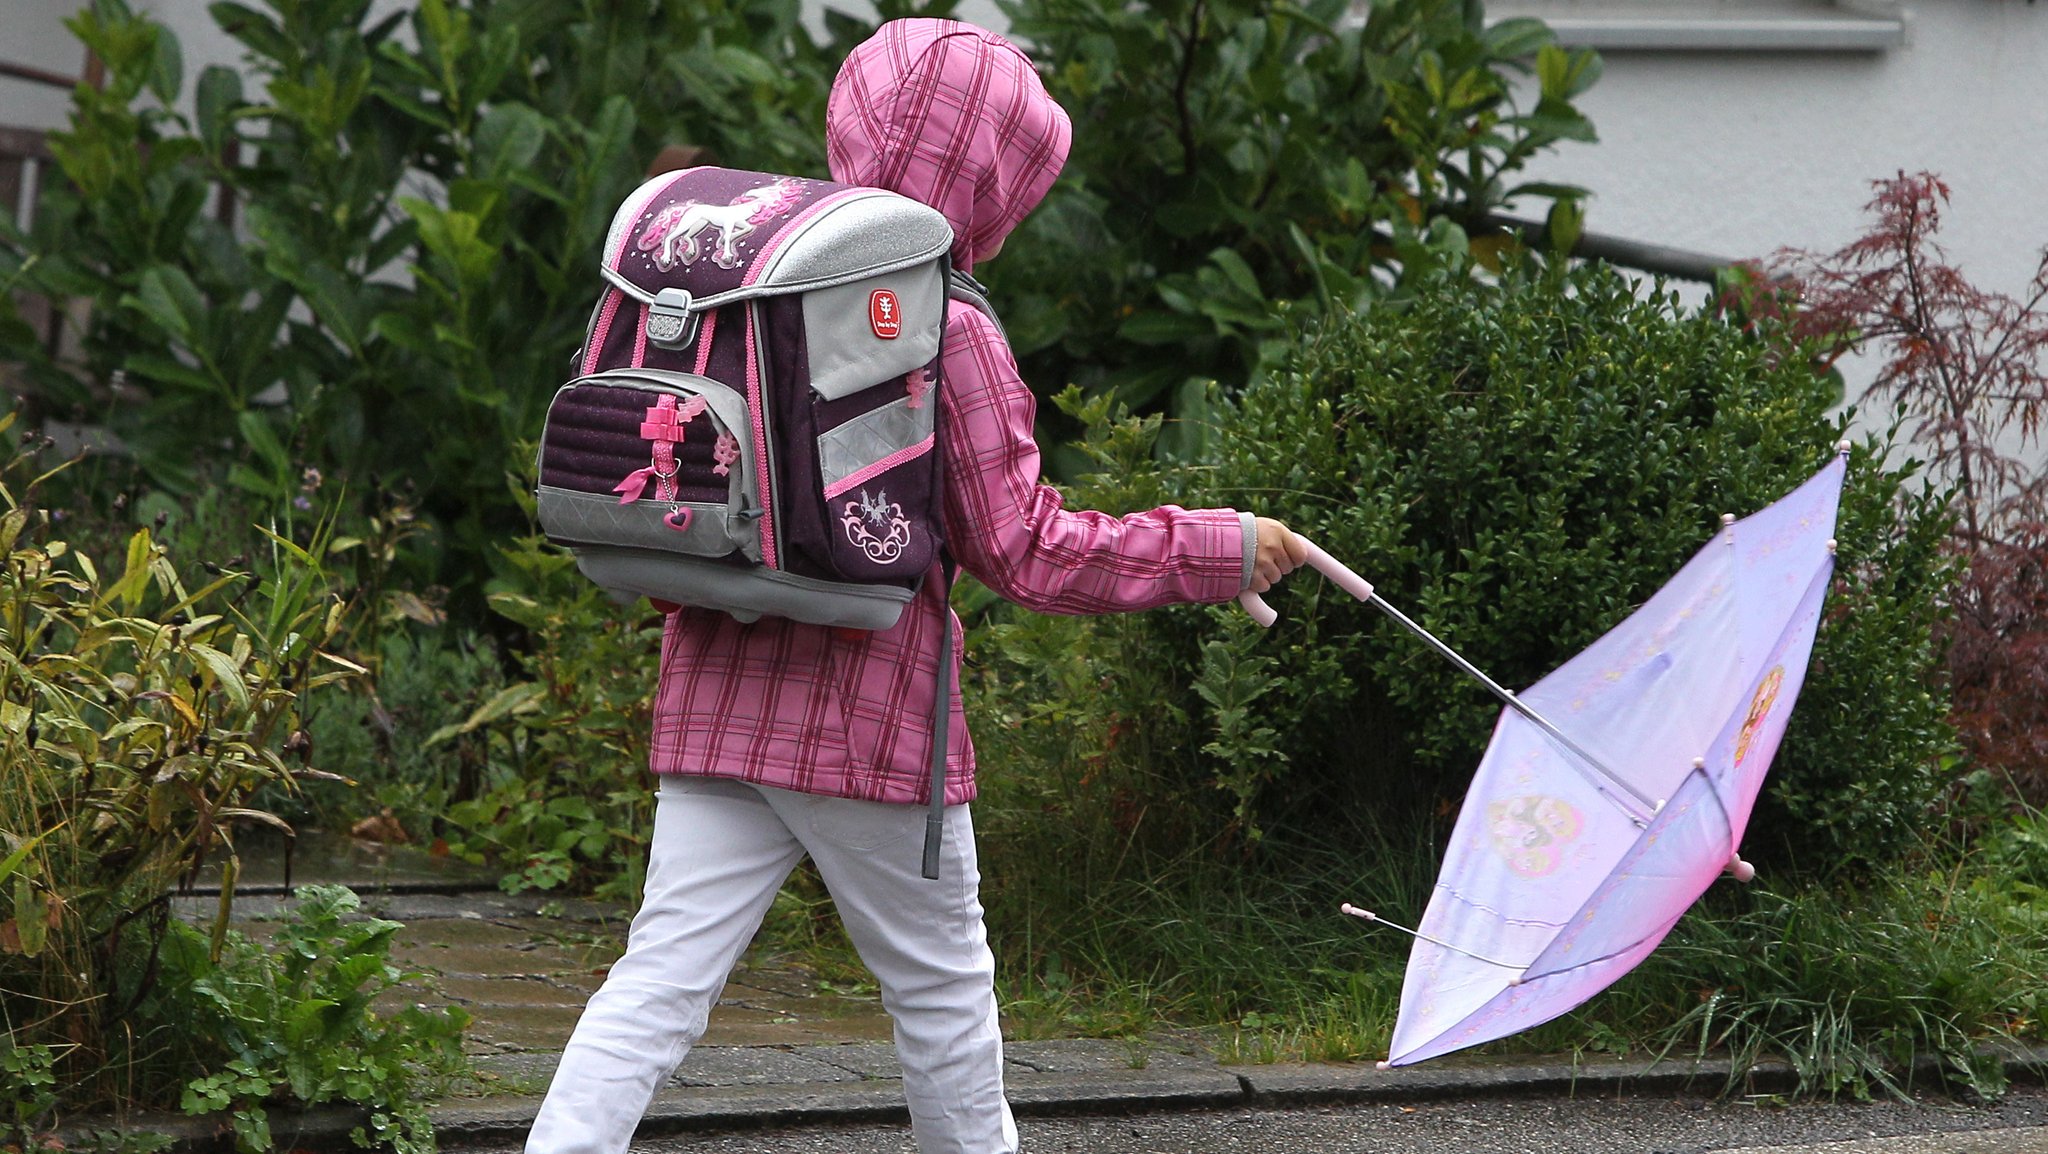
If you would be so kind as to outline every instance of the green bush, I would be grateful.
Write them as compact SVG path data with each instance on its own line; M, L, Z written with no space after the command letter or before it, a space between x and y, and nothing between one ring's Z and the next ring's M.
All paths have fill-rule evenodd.
M1074 382L1091 392L1112 390L1133 407L1199 414L1206 381L1234 390L1287 347L1290 332L1268 302L1291 301L1304 312L1347 312L1387 293L1406 293L1429 269L1476 269L1509 246L1487 215L1526 198L1576 220L1581 189L1514 179L1532 157L1565 141L1592 141L1594 128L1572 104L1601 74L1591 50L1565 51L1538 19L1507 19L1488 27L1477 0L1309 0L1303 4L1270 0L1005 0L1004 8L1074 120L1074 146L1064 177L987 276L1029 379L1052 391ZM1537 82L1518 91L1518 73Z
M1313 333L1271 383L1226 409L1198 498L1274 512L1377 581L1386 598L1509 687L1533 682L1627 615L1711 537L1721 512L1750 513L1795 486L1828 459L1844 425L1829 414L1833 390L1802 364L1781 360L1770 332L1745 331L1595 266L1562 276L1511 276L1501 291L1456 286ZM1884 466L1883 446L1868 441L1854 450L1840 524L1838 575L1797 714L1751 838L1759 852L1816 870L1885 860L1913 839L1941 785L1938 766L1950 743L1931 633L1953 573L1939 547L1946 523L1938 503L1914 495L1908 472ZM1372 806L1409 791L1425 804L1459 796L1500 706L1478 686L1371 609L1306 578L1288 583L1276 602L1285 620L1265 648L1288 676L1269 699L1288 765L1258 803L1278 823L1334 805ZM1215 630L1183 614L1167 643L1187 652Z
M290 820L324 830L344 831L363 818L388 812L414 842L450 834L444 819L450 805L477 796L485 775L481 749L473 744L429 741L435 733L470 716L480 702L490 700L508 684L501 649L488 638L444 627L408 625L385 630L372 653L357 649L356 656L372 672L345 695L332 695L307 711L306 729L322 764L347 768L349 782L311 783L285 797L264 800L266 805Z
M1116 510L1172 496L1188 504L1226 504L1280 517L1379 584L1384 596L1509 687L1531 684L1638 606L1713 534L1721 512L1747 513L1778 497L1824 463L1842 434L1828 386L1802 365L1780 362L1769 331L1746 331L1596 266L1564 273L1513 273L1496 289L1448 279L1408 304L1318 326L1271 378L1219 406L1204 460L1168 469L1146 464L1158 420L1111 422L1108 404L1068 401L1097 431L1085 445L1103 468L1076 489L1076 501ZM1264 634L1234 609L1187 608L1099 621L996 620L978 638L976 731L993 766L998 804L1037 863L995 883L1027 890L1054 874L1076 894L1121 879L1165 880L1195 857L1286 875L1301 848L1406 840L1431 861L1501 707L1491 696L1380 614L1303 573L1269 596L1282 622ZM1855 448L1839 527L1839 569L1807 685L1746 843L1748 855L1810 875L1884 862L1916 842L1942 786L1949 742L1931 632L1951 577L1939 500L1914 496L1875 444ZM1427 876L1418 889L1379 896L1391 908L1421 908ZM1068 847L1049 859L1037 837Z

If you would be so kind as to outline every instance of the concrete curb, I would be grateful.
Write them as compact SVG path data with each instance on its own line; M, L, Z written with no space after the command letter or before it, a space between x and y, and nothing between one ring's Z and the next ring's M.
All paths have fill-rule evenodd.
M1010 1101L1018 1116L1138 1113L1183 1110L1433 1101L1554 1095L1603 1096L1625 1092L1717 1094L1734 1085L1760 1093L1790 1093L1799 1082L1792 1064L1775 1060L1741 1068L1727 1059L1657 1061L1599 1057L1449 1061L1388 1072L1368 1063L1285 1063L1231 1067L1189 1061L1169 1062L1165 1069L1014 1071L1005 1079ZM640 1138L694 1132L849 1123L903 1124L909 1118L899 1082L891 1077L847 1081L666 1087L658 1094L638 1131ZM525 1137L540 1103L538 1095L508 1096L457 1101L429 1111L439 1140L449 1148L515 1142ZM272 1111L271 1124L279 1149L352 1150L348 1132L364 1120L360 1109L333 1108L292 1113ZM211 1154L232 1149L232 1137L222 1119L155 1115L124 1118L119 1128L168 1133L178 1154ZM1987 1046L2015 1083L2048 1084L2048 1047ZM1939 1061L1925 1058L1899 1074L1909 1087L1937 1086L1943 1073ZM108 1127L104 1121L67 1127L67 1136ZM786 1054L830 1047L793 1047Z
M1144 1112L1262 1106L1395 1102L1550 1095L1604 1095L1626 1092L1715 1094L1735 1084L1763 1094L1791 1092L1799 1081L1791 1063L1771 1061L1740 1069L1729 1060L1675 1061L1558 1057L1517 1062L1453 1063L1387 1072L1365 1063L1286 1063L1237 1067L1011 1075L1005 1082L1013 1110L1020 1116ZM662 1091L637 1132L641 1138L698 1131L852 1122L903 1123L909 1117L898 1084L889 1080L804 1086L695 1087ZM509 1141L524 1137L539 1099L509 1098L442 1107L433 1113L438 1135L449 1146ZM1998 1049L2012 1082L2048 1082L2048 1047ZM1915 1064L1910 1083L1921 1087L1939 1082L1940 1064L1930 1059Z

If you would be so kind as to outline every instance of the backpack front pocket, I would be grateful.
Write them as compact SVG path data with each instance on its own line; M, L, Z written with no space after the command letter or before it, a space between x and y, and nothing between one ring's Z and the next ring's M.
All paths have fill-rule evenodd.
M540 512L543 528L551 538L568 545L617 545L720 558L739 551L757 560L759 545L752 523L760 514L753 476L744 402L730 388L691 374L642 369L620 370L578 379L560 390L551 406L541 446Z

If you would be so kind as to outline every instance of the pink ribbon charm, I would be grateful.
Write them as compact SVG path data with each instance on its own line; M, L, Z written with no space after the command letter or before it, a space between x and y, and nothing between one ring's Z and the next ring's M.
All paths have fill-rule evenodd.
M678 469L674 448L685 441L687 424L706 409L708 402L701 396L690 397L679 405L674 395L664 395L655 405L648 407L639 435L652 443L652 466L641 473L651 473L655 481L657 498L664 500L675 500L678 491L675 479ZM620 503L635 499L644 487L644 479L639 488ZM631 484L637 473L621 484Z
M624 505L639 500L645 493L646 484L658 478L659 474L652 465L632 472L611 490L622 495L619 504Z

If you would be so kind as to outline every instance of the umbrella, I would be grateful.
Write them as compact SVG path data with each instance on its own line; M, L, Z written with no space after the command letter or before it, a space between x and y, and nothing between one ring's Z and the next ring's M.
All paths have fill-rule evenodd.
M1358 576L1311 546L1310 563L1347 591L1386 611L1507 703L1465 799L1427 910L1415 935L1388 1065L1407 1065L1540 1024L1577 1007L1640 963L1724 870L1747 882L1754 872L1736 851L1804 678L1833 564L1833 529L1846 467L1846 442L1827 466L1787 496L1742 521L1725 515L1721 531L1633 615L1519 696L1503 688L1384 601ZM1244 606L1264 625L1274 616L1250 595ZM1347 904L1345 912L1403 929Z

